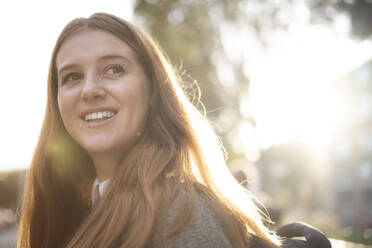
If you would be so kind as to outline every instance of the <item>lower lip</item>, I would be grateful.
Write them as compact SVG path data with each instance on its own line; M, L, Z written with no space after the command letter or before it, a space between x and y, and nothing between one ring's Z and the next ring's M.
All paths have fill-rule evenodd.
M87 127L93 128L96 127L100 127L106 125L112 121L116 116L116 113L115 115L109 118L101 119L97 119L93 121L84 121L83 119L83 125Z

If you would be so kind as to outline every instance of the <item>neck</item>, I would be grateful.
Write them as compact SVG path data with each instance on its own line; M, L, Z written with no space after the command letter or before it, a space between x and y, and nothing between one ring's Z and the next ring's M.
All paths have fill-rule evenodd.
M115 168L118 164L120 160L111 155L94 155L92 157L96 172L99 182L101 182L111 177Z
M123 152L119 151L120 152L114 151L110 152L94 153L90 154L91 158L92 158L93 162L99 182L101 182L111 177L116 167L121 163L131 150L132 149L127 149Z

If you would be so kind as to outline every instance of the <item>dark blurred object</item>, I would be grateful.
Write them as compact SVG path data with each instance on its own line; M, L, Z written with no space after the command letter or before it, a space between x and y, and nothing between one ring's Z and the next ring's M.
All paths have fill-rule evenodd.
M282 212L279 208L267 207L266 209L270 218L271 221L275 223L279 223L281 220Z
M280 247L287 248L330 248L332 247L331 243L328 239L322 232L311 226L307 224L299 222L294 222L280 227L277 231L277 235L283 239L282 246ZM252 238L250 247L257 248L267 248L271 246L257 236L253 235ZM296 239L296 238L305 237L305 240Z
M288 238L283 241L283 247L288 248L302 247L317 248L331 248L332 246L330 242L326 236L322 232L315 228L307 224L299 222L287 224L286 225L279 227L277 231L277 235ZM305 237L305 240L292 239L296 237Z

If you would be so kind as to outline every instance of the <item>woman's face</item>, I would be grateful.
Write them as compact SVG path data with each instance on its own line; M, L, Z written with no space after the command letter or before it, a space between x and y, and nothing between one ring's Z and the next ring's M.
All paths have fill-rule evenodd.
M135 138L138 133L143 129L149 106L149 83L144 71L132 49L124 42L110 33L98 30L86 29L71 36L63 43L56 57L56 65L58 76L58 107L65 127L69 133L91 156L98 155L106 155L119 156Z

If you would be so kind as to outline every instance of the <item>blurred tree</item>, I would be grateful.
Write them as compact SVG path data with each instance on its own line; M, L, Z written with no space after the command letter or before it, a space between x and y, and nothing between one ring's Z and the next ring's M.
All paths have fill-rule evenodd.
M195 92L200 94L194 80L196 78L202 93L202 104L194 101L195 105L202 110L205 106L207 116L215 126L216 130L222 137L226 137L228 130L236 129L241 117L239 113L239 95L247 91L249 84L249 80L243 69L243 60L232 61L224 51L222 26L229 24L233 25L237 23L243 14L239 7L240 1L218 0L199 1L193 0L172 1L152 0L137 0L134 5L135 21L147 30L157 40L168 55L170 60L185 80L185 86L186 92ZM222 114L224 118L224 125L219 124ZM230 145L224 139L223 141L230 151ZM231 111L223 111L227 108Z
M372 34L372 0L308 0L309 7L312 12L312 21L316 23L320 21L323 22L330 22L334 21L337 16L341 14L346 14L350 18L351 28L350 32L352 36L356 38L363 39L371 38Z
M230 154L228 158L233 159L244 156L244 148L240 149L233 142L237 140L249 137L239 137L240 123L249 123L254 129L255 125L254 119L250 116L247 98L249 94L249 68L245 68L247 55L243 47L255 46L257 42L263 49L268 48L274 42L271 38L278 32L285 32L290 29L292 24L299 20L309 24L313 23L332 24L340 14L350 18L351 24L351 31L354 36L362 38L370 37L372 32L372 0L305 0L301 1L287 0L270 1L266 0L207 0L203 1L191 0L136 0L134 5L135 21L147 30L160 43L180 72L185 80L187 90L195 91L194 77L197 80L203 94L202 101L207 111L207 116L215 125L217 131ZM287 153L287 157L279 159L288 161L292 165L290 178L281 181L284 187L290 187L297 184L299 169L298 165L304 163L297 155L297 150L287 148L282 151ZM263 181L269 181L269 174L272 167L266 166L260 170L263 176ZM260 164L267 159L276 160L275 156L270 152L263 152ZM241 32L245 34L249 33L249 41L239 36ZM297 192L290 192L294 197Z
M249 70L246 66L244 46L252 46L252 42L240 37L239 32L249 33L263 47L269 47L273 33L278 32L284 32L297 20L303 20L309 23L331 24L340 14L345 14L350 17L352 25L352 33L361 38L369 37L372 32L372 7L371 0L306 0L302 1L284 0L273 1L265 0L237 0L233 1L225 0L208 0L204 1L188 0L136 0L134 4L135 20L157 39L160 44L168 54L170 59L180 72L185 80L185 87L187 91L199 92L193 79L197 80L203 95L202 101L207 111L207 116L215 125L217 131L223 138L227 136L239 128L240 121L248 121L254 126L254 120L241 109L247 109L247 103L244 99L248 97L249 87ZM232 147L228 139L224 138L224 142L230 152ZM229 157L240 155L232 153ZM241 39L240 43L236 43L236 39ZM235 56L229 56L235 52Z
M221 99L227 95L227 91L222 93L215 66L216 52L223 49L219 30L219 26L224 22L229 21L234 22L238 13L236 13L237 5L239 1L220 0L216 1L196 1L192 0L174 1L150 0L137 0L135 5L136 21L141 23L158 41L168 55L171 61L177 68L187 83L185 87L189 89L195 87L194 78L197 79L202 92L205 106L210 112L208 113L213 115L215 111L219 111L221 106L228 103L230 99ZM244 77L245 83L249 81ZM229 64L228 60L225 64Z

